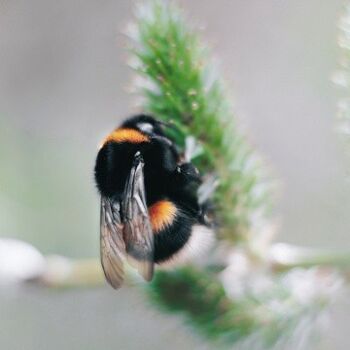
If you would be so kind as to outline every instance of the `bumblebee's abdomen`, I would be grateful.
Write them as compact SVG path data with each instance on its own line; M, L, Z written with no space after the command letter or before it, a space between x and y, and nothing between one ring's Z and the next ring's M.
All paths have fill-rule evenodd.
M190 237L193 224L196 222L193 216L176 206L173 202L166 200L160 200L149 207L149 211L150 219L154 235L154 262L159 263L164 262L180 251L186 244Z
M160 200L153 204L148 208L150 220L153 232L156 234L160 232L169 226L173 224L174 221L177 214L177 209L175 205L171 202L167 200Z

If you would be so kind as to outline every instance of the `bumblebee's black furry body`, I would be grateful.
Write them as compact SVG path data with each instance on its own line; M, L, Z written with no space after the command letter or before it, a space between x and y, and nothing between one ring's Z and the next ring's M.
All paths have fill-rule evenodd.
M164 192L177 166L175 156L163 142L157 139L151 139L150 142L133 143L125 142L119 143L111 141L107 142L100 150L97 157L95 169L95 177L98 188L102 195L119 199L123 193L127 176L129 175L135 153L139 151L142 154L145 164L144 170L145 174L145 186L147 190L147 203L151 204L160 194Z
M142 115L127 120L119 129L133 129L146 137L139 142L125 140L121 141L110 139L104 143L97 156L95 168L95 180L101 195L116 201L121 201L128 176L132 167L134 156L137 152L141 152L144 162L144 179L147 207L151 207L162 201L169 201L176 209L170 224L162 225L158 231L154 233L154 262L159 263L169 260L185 246L191 235L193 226L199 222L200 212L196 193L200 180L198 173L193 165L189 163L181 163L179 154L171 141L164 136L161 123L151 117Z

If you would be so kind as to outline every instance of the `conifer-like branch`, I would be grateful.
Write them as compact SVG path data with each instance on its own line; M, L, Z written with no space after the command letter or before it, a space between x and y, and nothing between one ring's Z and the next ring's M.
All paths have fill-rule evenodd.
M220 265L189 266L171 271L158 271L148 289L156 305L168 311L182 311L201 333L211 339L231 344L238 341L249 349L256 348L267 349L294 341L311 329L310 320L314 321L331 299L341 280L335 273L320 268L294 269L286 273L278 273L289 264L311 266L322 264L323 256L328 261L338 261L336 256L315 254L310 261L308 253L305 257L302 250L293 250L294 264L293 259L285 264L277 253L288 254L280 249L274 251L275 262L270 259L271 234L265 234L266 212L269 205L269 194L263 180L260 161L238 129L222 82L214 72L215 65L208 61L208 49L202 45L197 36L187 24L181 11L172 3L161 1L152 1L145 6L141 6L137 14L137 22L129 32L133 40L131 65L136 70L138 91L143 98L142 109L176 125L170 136L184 148L187 136L193 136L204 150L193 160L203 174L214 173L220 182L213 198L219 220L218 246L235 243L236 248L228 249ZM306 279L310 282L308 296L304 297L297 293ZM256 260L251 248L260 241L260 260ZM340 261L349 264L349 254ZM324 287L321 294L318 289Z
M198 38L187 25L181 12L176 6L162 2L154 2L149 6L143 6L138 9L137 26L133 28L132 36L134 40L132 51L132 65L138 73L138 85L144 98L143 109L167 121L171 121L178 127L171 133L178 145L184 146L186 137L192 135L199 141L203 151L194 161L204 175L212 172L218 177L219 185L214 195L218 220L224 237L235 243L240 240L248 240L253 227L252 220L258 221L263 216L267 208L268 198L266 188L263 184L260 162L238 130L224 87L214 70L215 66L206 60L208 49L201 44Z

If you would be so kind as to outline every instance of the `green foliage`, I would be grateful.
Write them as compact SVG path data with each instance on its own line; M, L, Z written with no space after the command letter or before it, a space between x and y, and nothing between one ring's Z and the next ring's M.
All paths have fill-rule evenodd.
M257 259L251 248L264 240L263 230L269 201L267 187L263 182L260 162L238 130L223 84L213 72L215 65L207 61L208 51L187 24L181 11L175 6L165 1L151 1L148 5L139 8L136 26L129 29L133 41L131 66L136 70L139 92L143 99L143 110L175 125L169 132L179 146L184 147L187 136L193 136L200 144L203 151L193 160L203 174L214 173L220 182L213 199L220 225L219 242L231 246L230 251L221 261L224 265L219 271L207 266L196 267L188 266L171 271L157 271L154 279L147 289L155 304L168 312L181 312L201 334L213 341L231 345L238 342L248 348L270 349L274 346L282 346L294 339L304 338L305 331L327 303L318 294L318 287L323 285L322 275L311 270L299 271L296 279L293 271L278 275L267 265L270 241L265 238L263 259ZM306 301L296 292L301 284L311 278L311 282L306 287L311 296ZM338 279L332 279L324 284L324 290L328 292ZM234 254L239 262L229 262ZM242 252L233 247L242 246ZM327 294L325 300L331 299Z
M219 186L214 196L219 219L225 238L235 242L242 239L247 240L251 231L251 220L265 212L267 200L265 188L262 184L262 179L259 162L237 129L228 100L225 95L223 84L216 76L213 69L214 65L207 62L208 50L200 44L198 38L187 26L178 8L163 2L153 2L151 6L140 8L133 50L133 66L143 80L140 85L144 100L143 109L166 121L172 120L176 127L171 133L177 144L184 146L186 136L192 135L200 142L204 152L194 161L204 175L213 171L219 179Z
M246 312L247 310L242 303L234 305L231 300L227 297L223 287L217 280L215 276L207 271L200 270L193 267L187 267L169 272L159 271L149 288L154 302L158 305L162 305L165 310L173 312L185 312L191 321L201 332L206 337L213 340L234 342L250 334L255 328L255 321L252 314Z
M291 343L310 330L318 318L320 311L326 307L329 294L313 295L312 299L308 300L309 291L305 289L305 297L294 295L294 287L304 279L315 280L318 285L313 288L325 287L324 283L334 282L333 277L327 277L326 281L319 279L317 270L309 270L293 271L285 275L278 275L266 274L265 279L265 287L259 289L253 283L247 291L235 299L228 296L222 284L214 273L191 266L169 272L158 271L153 282L148 287L153 302L165 311L184 313L191 324L197 328L204 337L219 344L226 345L238 342L246 345L249 349L256 348L256 341L258 336L259 349L270 349L274 346L280 346ZM234 283L243 283L235 279Z

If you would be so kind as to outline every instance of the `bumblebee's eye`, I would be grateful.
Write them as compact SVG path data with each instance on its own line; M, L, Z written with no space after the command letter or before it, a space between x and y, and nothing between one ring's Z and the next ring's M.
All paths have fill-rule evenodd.
M145 122L140 122L142 123L138 123L137 126L140 130L146 133L153 133L154 129L153 125L149 123Z

